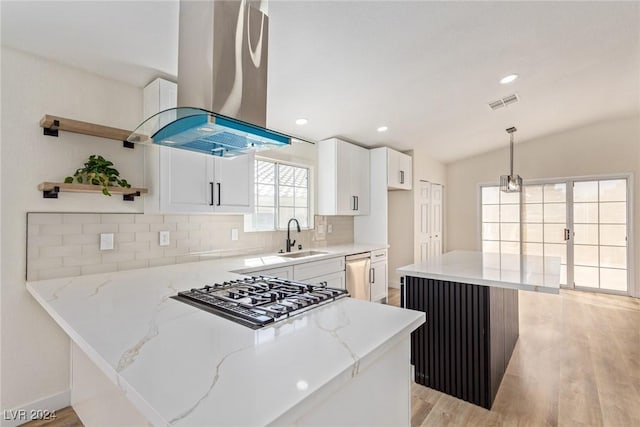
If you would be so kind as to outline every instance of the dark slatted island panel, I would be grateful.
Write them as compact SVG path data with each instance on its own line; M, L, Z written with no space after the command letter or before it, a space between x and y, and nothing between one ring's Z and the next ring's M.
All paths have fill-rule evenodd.
M406 276L404 280L404 307L426 313L427 322L413 332L411 338L411 361L415 368L415 382L489 409L493 402L518 336L518 303L517 290Z

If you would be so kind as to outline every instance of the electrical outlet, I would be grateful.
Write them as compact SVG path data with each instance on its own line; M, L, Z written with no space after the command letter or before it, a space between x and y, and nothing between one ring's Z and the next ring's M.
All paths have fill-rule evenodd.
M101 233L100 236L100 249L101 251L108 250L113 250L114 248L114 234L112 233Z
M231 240L233 241L237 241L238 239L238 229L236 228L232 228L231 231Z
M159 234L159 246L169 246L170 242L170 231L160 231Z
M327 229L328 233L332 233L333 232L333 228L332 224L328 224Z

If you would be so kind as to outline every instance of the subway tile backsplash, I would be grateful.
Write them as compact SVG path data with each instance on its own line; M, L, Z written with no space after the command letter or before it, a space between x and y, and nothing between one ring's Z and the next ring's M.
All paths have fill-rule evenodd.
M275 252L285 247L286 231L261 232L244 232L244 219L242 215L169 215L77 213L37 213L27 213L27 280L37 280L142 268L248 254ZM293 232L293 238L305 248L353 243L353 218L315 216L316 230L304 230L300 233ZM114 233L114 250L99 251L99 233ZM159 231L170 231L170 246L159 246ZM238 229L238 241L231 241L232 228ZM326 233L328 223L332 225L333 233Z

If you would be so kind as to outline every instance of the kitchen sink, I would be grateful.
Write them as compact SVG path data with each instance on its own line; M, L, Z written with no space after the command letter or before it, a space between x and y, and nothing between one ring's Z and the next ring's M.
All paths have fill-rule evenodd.
M318 251L314 251L310 250L312 251L304 251L288 253L278 254L278 256L288 258L300 258L313 256L318 255L324 255L329 253L327 252Z

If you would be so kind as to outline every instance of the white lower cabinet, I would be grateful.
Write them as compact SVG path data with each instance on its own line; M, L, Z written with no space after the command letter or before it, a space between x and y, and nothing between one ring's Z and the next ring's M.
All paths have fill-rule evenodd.
M388 288L388 273L387 250L385 249L371 252L370 291L370 301L380 301L387 298Z
M293 266L288 267L274 268L273 269L263 270L247 273L253 276L269 276L276 277L281 279L285 279L292 280L294 276L293 275Z
M342 289L346 289L345 276L344 270L339 272L337 272L316 277L304 280L311 284L317 284L324 283L327 287Z
M346 289L345 276L345 257L339 257L312 262L300 264L294 266L294 280L305 282L312 284L322 283L326 282L326 286L342 289Z
M309 279L334 273L340 272L344 272L345 266L345 257L339 257L317 261L298 264L293 266L294 272L293 278L298 281L306 281Z
M386 261L371 263L371 287L370 289L371 301L379 301L387 297L388 274L387 273L387 263Z

